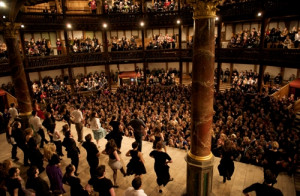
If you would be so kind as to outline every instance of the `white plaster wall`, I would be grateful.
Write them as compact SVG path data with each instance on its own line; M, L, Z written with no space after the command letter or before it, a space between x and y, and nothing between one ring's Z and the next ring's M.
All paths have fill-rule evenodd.
M9 83L10 82L12 82L12 77L10 76L3 76L5 77L0 77L0 87L2 84L6 84L5 85Z
M169 62L168 65L169 69L172 68L173 69L177 69L175 70L179 71L179 62Z
M97 38L99 43L102 43L102 32L100 31L96 31L95 34L96 38Z
M88 38L93 39L94 35L94 32L92 31L86 31L86 38Z
M130 30L126 30L125 33L126 38L129 39L131 38L131 31Z
M279 27L281 31L286 27L285 23L282 21L281 20L278 24Z
M225 38L226 40L230 40L232 35L232 25L231 24L227 24L226 27L226 34Z
M135 71L135 65L133 64L119 64L120 72L127 71Z
M159 32L163 35L167 34L166 33L166 29L164 28L160 29L159 28Z
M191 61L189 64L189 73L193 73L192 72L193 63Z
M132 30L131 34L136 37L137 37L141 38L142 36L141 35L141 31L136 30Z
M93 73L98 72L98 73L105 72L105 66L104 65L102 66L91 66L87 67L87 71L88 75L89 73Z
M251 68L252 71L254 71L254 65L248 64L234 64L233 67L234 70L235 68L238 72L242 71L246 71L247 70L248 72Z
M49 39L49 33L47 32L42 32L41 35L43 40L45 37L45 39Z
M83 37L83 31L73 31L73 39L77 38L78 39L82 39Z
M61 74L61 70L59 69L60 70L56 70L42 71L41 74L42 79L43 78L47 76L49 76L53 78L57 76L60 76Z
M269 29L271 30L273 28L277 28L277 22L272 22L270 23L269 24Z
M136 66L141 69L143 69L143 63L137 63Z
M272 79L273 78L279 74L277 73L280 73L281 68L280 67L268 66L267 65L265 72L266 73L267 71L270 75Z
M167 30L167 34L172 35L174 33L173 28L168 28Z
M183 66L182 73L185 74L186 74L187 69L186 68L186 62L183 62Z
M193 36L194 34L194 28L193 27L189 27L189 36Z
M243 31L243 27L241 23L237 24L236 25L235 31L236 35L237 33L241 33Z
M110 35L111 38L116 37L117 39L118 35L117 31L112 31L111 30Z
M120 29L118 32L118 38L123 38L121 37L125 35L123 30L121 31Z
M187 41L188 40L186 32L187 32L187 27L183 27L182 32L182 41ZM191 34L188 36L193 36Z
M29 77L32 82L39 81L39 77L38 72L31 72L30 74L29 72Z
M34 33L34 38L36 42L38 39L41 39L41 34L39 33Z
M227 68L230 69L230 63L222 63L222 69L224 72Z
M257 23L251 23L251 29L254 28L257 30L255 31L261 30L257 27L259 27L259 24Z
M250 23L244 23L243 26L243 30L249 30L250 28Z
M117 65L115 64L111 64L110 67L110 71L113 71L114 73L118 71Z
M299 21L295 20L296 21L291 21L290 26L289 32L290 31L294 28L292 27L296 27L298 30L299 25Z
M30 41L32 37L31 33L25 33L24 35L24 39L27 39L25 40Z
M164 69L165 71L166 67L166 63L149 63L148 66L150 71L154 69Z
M297 69L289 68L285 68L285 70L283 80L289 80L289 79L293 73L296 77L297 75Z
M158 34L160 33L159 29L153 29L153 35L160 35ZM153 36L152 35L151 33L147 36L151 35L149 36Z
M50 32L50 40L52 47L56 47L56 44L57 36L55 32Z
M84 74L84 67L75 67L77 68L73 68L73 73L75 77L79 74Z
M64 32L63 31L59 31L61 38L61 40L65 40L64 36ZM76 37L79 39L81 39L81 37ZM74 35L74 31L73 34ZM74 37L75 37L76 36L74 36Z

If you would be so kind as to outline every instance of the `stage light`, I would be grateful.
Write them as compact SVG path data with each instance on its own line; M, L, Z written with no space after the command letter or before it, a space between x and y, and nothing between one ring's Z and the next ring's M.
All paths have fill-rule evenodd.
M21 28L25 28L26 27L22 24L21 23Z
M218 15L215 19L217 22L219 19Z
M73 26L69 23L67 23L66 27L67 25L67 28L71 29L72 27Z
M103 25L103 28L107 28L107 24L105 22Z
M181 22L179 19L175 22L178 24L182 23Z
M144 22L140 22L140 26L143 27L144 27L145 23L144 25Z
M257 15L258 17L262 16L262 13L260 12L259 11Z
M0 7L1 7L5 8L6 6L5 2L1 1L0 2Z

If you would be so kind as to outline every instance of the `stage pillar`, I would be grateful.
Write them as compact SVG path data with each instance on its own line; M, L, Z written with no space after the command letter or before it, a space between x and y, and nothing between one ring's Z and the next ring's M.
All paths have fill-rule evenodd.
M194 31L193 56L192 94L192 122L191 147L186 157L187 165L187 195L192 196L208 196L212 194L213 163L214 159L211 150L211 136L213 116L214 77L215 44L215 27L216 7L220 1L216 0L188 0L188 3L192 5L194 9Z

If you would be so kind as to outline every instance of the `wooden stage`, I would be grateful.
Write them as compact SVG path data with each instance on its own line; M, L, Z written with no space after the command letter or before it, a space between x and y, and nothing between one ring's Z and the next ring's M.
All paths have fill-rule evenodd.
M154 159L148 156L152 149L152 143L147 142L143 142L143 147L142 151L144 156L147 174L143 175L143 183L142 187L148 196L156 196L160 195L173 196L179 196L185 194L186 184L186 163L184 159L186 155L186 151L174 148L167 148L167 151L173 160L173 162L170 166L170 173L174 180L165 187L162 194L158 193L158 188L156 182L156 176L154 170ZM223 178L219 176L217 168L220 160L218 157L214 159L213 195L218 196L243 196L242 190L246 187L254 183L263 181L263 172L262 168L256 166L235 162L235 171L232 177L232 180L225 183L222 182ZM284 173L278 175L278 183L274 186L283 192L284 196L296 196L293 176L292 178ZM80 161L78 170L82 185L85 186L90 177L88 164L86 160L86 152L84 148L78 145L81 151ZM131 186L131 182L134 177L130 176L124 178L120 171L118 171L118 181L119 188L115 190L117 196L122 196L127 187ZM6 141L5 134L0 134L0 149L2 149L0 156L0 160L1 162L6 159L11 157L11 146ZM125 168L131 157L125 157L126 152L131 149L131 145L134 140L134 138L123 137L122 147L121 149L122 153L120 156L123 162ZM112 171L108 165L108 156L101 153L100 160L100 164L106 164L106 177L112 180ZM18 148L18 156L20 160L13 164L21 168L22 177L28 168L23 166L23 156L22 151ZM61 168L64 174L65 170L65 166L72 162L66 157L66 153L63 146L63 151L65 155L63 158ZM103 151L106 141L104 138L100 140L101 146L100 151ZM92 133L90 129L84 127L84 136L88 133ZM78 137L73 124L72 127L72 132L75 138ZM60 122L57 122L57 128L59 131L64 123ZM46 172L42 172L41 177L48 181ZM63 195L69 195L69 187L65 184L64 186L67 193ZM254 196L254 191L249 195ZM45 162L44 167L48 164Z

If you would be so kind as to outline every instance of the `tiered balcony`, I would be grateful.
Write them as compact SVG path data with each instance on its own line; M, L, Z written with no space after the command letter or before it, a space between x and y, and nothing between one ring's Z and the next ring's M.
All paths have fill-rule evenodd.
M142 63L143 62L177 62L181 61L186 62L192 62L192 49L174 50L160 50L134 51L110 52L107 57L104 53L92 53L70 54L69 56L63 55L59 56L37 57L29 57L27 65L25 68L28 72L65 68L69 67L88 66L110 64ZM249 64L258 64L285 67L298 68L300 60L300 50L294 49L289 50L279 49L265 49L261 50L257 49L216 49L215 60L216 62ZM7 61L2 60L0 68L0 75L10 75L10 68Z

